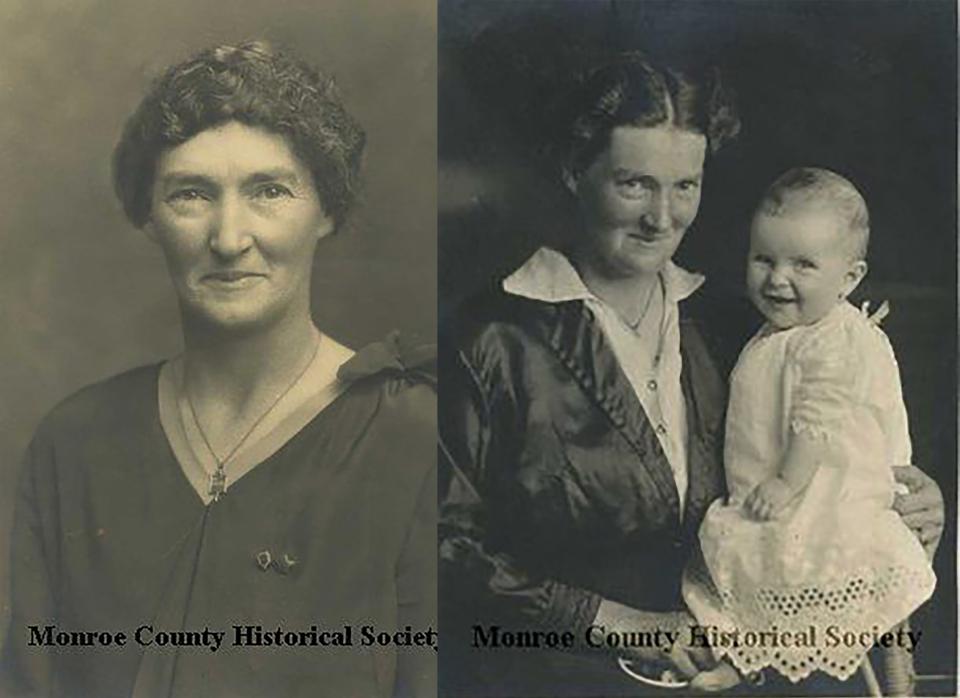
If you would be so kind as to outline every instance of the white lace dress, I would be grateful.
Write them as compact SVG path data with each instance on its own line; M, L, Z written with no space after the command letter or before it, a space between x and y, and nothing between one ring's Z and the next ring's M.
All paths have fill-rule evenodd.
M732 375L726 430L725 465L730 501L715 500L706 515L699 534L709 578L700 565L691 565L684 577L684 600L700 624L727 632L713 648L745 673L771 666L795 682L819 669L843 680L855 671L869 647L858 641L847 647L844 633L883 633L905 618L931 595L936 580L920 544L891 508L895 485L890 466L911 463L911 448L897 365L888 337L860 311L843 302L816 324L777 331L765 325L745 346ZM741 504L756 485L777 472L791 431L811 433L822 439L830 454L805 491L775 521L759 522L746 515Z

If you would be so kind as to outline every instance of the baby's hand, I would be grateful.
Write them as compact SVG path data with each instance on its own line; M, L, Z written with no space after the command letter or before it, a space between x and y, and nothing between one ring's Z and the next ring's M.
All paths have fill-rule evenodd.
M794 493L788 484L781 478L775 476L769 478L755 487L745 500L744 505L747 512L758 520L769 520L777 517L793 497Z

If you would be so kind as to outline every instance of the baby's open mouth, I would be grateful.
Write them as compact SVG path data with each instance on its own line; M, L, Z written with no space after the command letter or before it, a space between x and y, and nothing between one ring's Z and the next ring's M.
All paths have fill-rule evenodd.
M764 295L764 299L772 303L779 305L784 305L794 303L797 299L778 296Z

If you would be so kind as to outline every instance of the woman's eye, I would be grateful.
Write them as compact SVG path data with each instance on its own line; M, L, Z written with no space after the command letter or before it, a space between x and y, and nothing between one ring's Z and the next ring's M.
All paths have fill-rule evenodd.
M201 213L211 198L205 191L195 188L186 188L173 191L167 196L165 200L168 206L175 212L185 215L192 215Z
M256 195L260 198L267 200L276 200L293 196L292 192L285 186L278 184L268 184L257 190Z
M651 189L649 182L642 178L633 178L618 181L616 185L621 194L630 198L637 198L646 195Z
M205 199L206 198L204 194L201 190L190 188L186 189L183 189L172 192L167 198L168 201L173 202L191 202Z
M687 180L679 182L676 186L679 190L684 193L693 193L699 189L699 182L695 180Z

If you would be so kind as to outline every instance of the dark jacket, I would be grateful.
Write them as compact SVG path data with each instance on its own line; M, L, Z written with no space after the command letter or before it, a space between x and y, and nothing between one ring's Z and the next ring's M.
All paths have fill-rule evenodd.
M581 641L603 597L648 611L680 608L680 575L695 545L698 527L708 505L724 491L721 463L725 385L688 310L693 300L681 303L682 386L687 409L689 486L683 518L671 469L640 403L591 312L581 302L547 303L499 293L487 296L466 309L443 337L440 371L441 497L440 557L441 561L442 695L520 695L538 693L560 696L559 680L576 696L576 676L590 673L576 653L472 649L474 625L508 628L571 630ZM612 662L602 657L603 671L616 671Z

